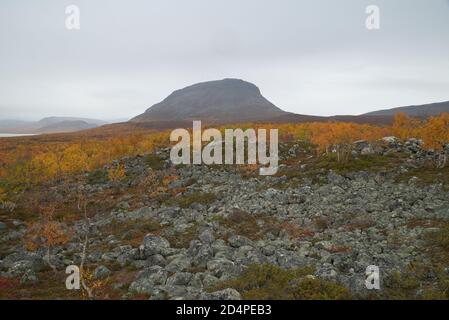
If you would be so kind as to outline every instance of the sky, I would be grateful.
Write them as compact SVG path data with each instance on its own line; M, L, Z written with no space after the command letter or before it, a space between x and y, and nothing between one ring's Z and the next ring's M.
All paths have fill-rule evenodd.
M318 115L359 114L379 109L444 101L449 100L449 0L307 0L135 0L131 1L109 0L0 0L0 119L36 120L46 116L78 116L110 120L134 117L163 99L173 91L198 82L228 78L238 78L257 84L265 97L284 110L297 113ZM370 30L365 26L367 5L377 5L380 10L380 30ZM76 5L80 11L80 30L66 29L67 5Z

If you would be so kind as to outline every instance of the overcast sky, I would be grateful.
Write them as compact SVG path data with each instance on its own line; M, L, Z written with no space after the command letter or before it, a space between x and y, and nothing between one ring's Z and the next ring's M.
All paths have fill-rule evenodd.
M131 1L109 0L0 0L0 119L35 119L51 115L92 117L106 119L134 117L175 90L194 83L225 78L239 78L255 83L266 98L285 110L298 113L319 115L358 114L382 108L449 100L449 0L307 0L135 0ZM72 3L80 8L81 29L68 31L65 25L65 7ZM379 5L381 22L380 30L366 30L367 5Z

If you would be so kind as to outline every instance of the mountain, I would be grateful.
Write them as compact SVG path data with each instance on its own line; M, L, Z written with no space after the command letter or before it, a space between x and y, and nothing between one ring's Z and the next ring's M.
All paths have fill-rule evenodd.
M86 118L72 117L59 117L55 116L53 117L47 117L42 119L38 121L41 127L57 124L57 123L68 122L80 121L84 122L88 124L97 125L103 125L109 123L106 121L95 119Z
M40 134L47 133L56 133L71 132L83 130L90 129L97 127L97 125L80 120L67 120L59 122L53 123L52 123L46 126L40 128L35 132Z
M0 133L35 134L46 133L71 132L93 128L110 123L106 121L96 119L72 117L47 117L37 121L6 120L0 120Z
M132 122L167 121L204 120L204 121L225 123L266 120L280 116L287 113L277 107L261 95L259 88L253 84L239 79L225 79L223 80L212 81L195 84L176 91L171 94L161 102L154 105L148 109L142 114L130 120Z
M364 114L366 116L373 116L371 115L380 116L391 116L397 113L401 112L406 114L410 116L419 117L425 117L437 115L441 113L449 113L449 101L445 101L447 102L436 103L421 105L407 106L388 109L376 111Z

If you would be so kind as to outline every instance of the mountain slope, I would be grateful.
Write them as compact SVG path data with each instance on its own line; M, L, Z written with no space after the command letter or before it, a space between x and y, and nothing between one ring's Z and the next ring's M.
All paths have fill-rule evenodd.
M262 96L258 87L251 83L242 80L234 79L225 79L223 80L211 81L196 84L174 92L161 102L152 106L142 114L130 120L132 122L161 121L202 120L213 122L230 122L255 121L268 119L280 116L286 113L277 107Z
M407 106L389 109L381 110L376 111L364 114L365 116L367 115L371 116L372 115L380 116L393 115L400 112L404 113L410 116L421 117L425 117L437 115L444 112L449 113L449 101L445 101L447 102L436 103L421 105Z

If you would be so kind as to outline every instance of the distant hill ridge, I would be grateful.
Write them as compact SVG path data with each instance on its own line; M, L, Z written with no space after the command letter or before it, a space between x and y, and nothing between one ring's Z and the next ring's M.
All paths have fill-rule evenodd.
M71 132L83 130L90 129L97 127L97 125L95 124L80 120L67 120L59 122L53 123L40 128L35 132L38 133L56 133Z
M55 116L53 117L47 117L37 121L4 120L0 120L0 132L3 133L31 134L48 133L71 132L94 128L109 123L106 121L96 119L73 117L61 117Z
M63 117L55 116L53 117L45 117L38 121L38 123L42 126L54 125L54 124L66 122L81 121L85 123L96 125L103 125L109 123L106 121L95 119L88 118L72 117Z
M375 111L364 114L366 116L373 116L371 115L380 116L386 116L390 115L391 116L397 113L401 112L413 117L425 117L438 115L442 113L449 113L449 101L445 101L447 102L434 103L422 105L417 105L400 107L389 109Z

